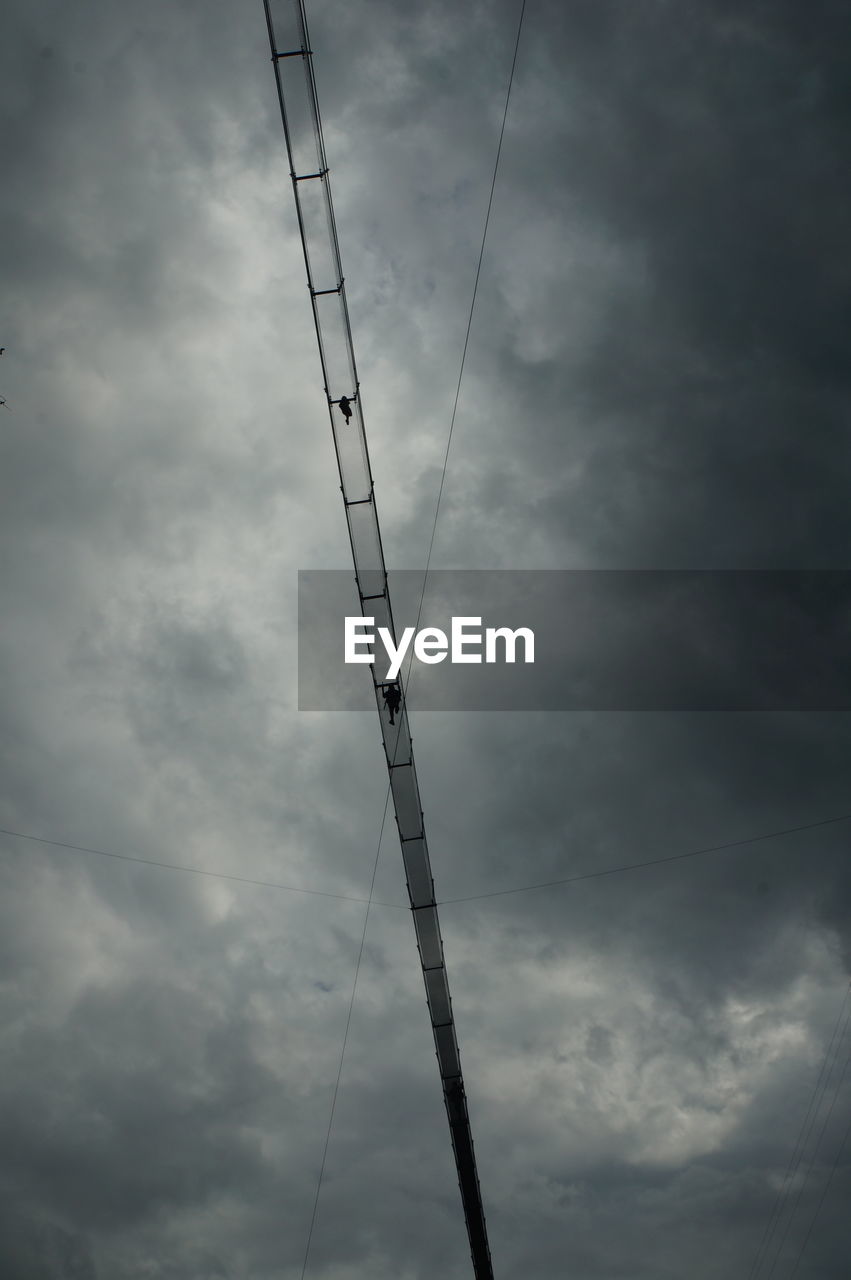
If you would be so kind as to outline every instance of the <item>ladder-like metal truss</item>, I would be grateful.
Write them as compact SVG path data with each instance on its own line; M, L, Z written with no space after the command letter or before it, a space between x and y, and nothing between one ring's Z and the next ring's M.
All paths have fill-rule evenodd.
M358 381L304 6L303 0L264 0L271 49L322 369L362 612L396 637L364 426L363 401ZM410 900L476 1280L494 1280L445 964L407 714L404 699L392 726L381 688L371 667ZM344 395L352 401L352 419L347 423L336 406Z

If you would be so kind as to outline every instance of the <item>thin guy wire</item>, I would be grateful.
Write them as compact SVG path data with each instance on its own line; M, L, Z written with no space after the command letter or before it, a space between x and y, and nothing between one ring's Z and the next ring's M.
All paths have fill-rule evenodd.
M523 0L517 33L497 151L480 249L454 401L430 539L415 629L418 629L424 601L427 579L432 555L450 451L476 300L500 159L525 10L527 0ZM406 685L409 685L413 656L411 651L406 676Z
M370 899L355 896L302 888L268 881L212 871L195 867L94 848L45 838L0 827L0 834L51 846L123 861L142 864L205 877L225 880L257 887L268 887L290 892L326 897L359 903L368 903ZM373 900L373 905L401 908L401 904Z
M363 954L374 885L387 813L387 798L385 804L373 867L370 894L367 906L349 1006L328 1125L310 1223L301 1276L301 1280L304 1280L317 1213L319 1200L340 1084L357 985Z
M768 1274L767 1280L771 1280L778 1262L783 1252L790 1229L796 1215L804 1191L812 1173L818 1152L842 1086L851 1058L850 1054L846 1059L832 1098L814 1146L802 1181L799 1187L786 1222L776 1253ZM817 1105L820 1108L837 1060L835 1057ZM817 1117L817 1112L813 1117L807 1137L814 1127ZM840 1041L844 1038L848 1025L843 1029ZM837 1044L837 1058L839 1046Z
M850 1118L838 1150L817 1206L806 1233L789 1279L793 1280L798 1271L799 1266L816 1221L823 1206L830 1184L838 1166L847 1141L851 1132L851 1120Z
M539 882L504 890L435 901L438 906L477 901L500 896L505 896L608 876L736 848L851 820L851 813L682 853L580 874L548 882ZM286 891L335 898L340 900L367 903L370 899L284 885L280 883L231 875L189 866L97 849L39 837L31 834L0 828L0 833L29 841L120 860L148 865L186 873ZM372 899L370 904L408 911L409 905ZM385 821L390 787L385 796Z
M776 1195L772 1208L749 1273L749 1280L756 1280L771 1246L771 1241L782 1217L787 1186L797 1169L822 1099L829 1077L822 1084L843 1019L851 990L851 983L849 983L816 1081L812 1091L782 1183ZM844 1027L839 1038L840 1044L845 1032ZM818 1103L812 1114L817 1097Z
M706 854L727 850L821 827L851 820L851 813L763 834L690 851L580 874L547 882L540 882L516 888L439 901L436 905L445 905L479 900L568 884L697 857Z

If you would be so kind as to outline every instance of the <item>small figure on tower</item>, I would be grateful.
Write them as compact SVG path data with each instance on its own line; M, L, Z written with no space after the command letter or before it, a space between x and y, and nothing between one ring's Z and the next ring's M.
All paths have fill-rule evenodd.
M394 682L384 686L383 697L389 712L389 722L392 726L395 722L395 714L399 711L401 704L401 690L398 683Z
M345 395L339 399L339 406L347 424L348 424L351 418L352 414L351 400ZM356 398L356 396L352 396L352 400Z

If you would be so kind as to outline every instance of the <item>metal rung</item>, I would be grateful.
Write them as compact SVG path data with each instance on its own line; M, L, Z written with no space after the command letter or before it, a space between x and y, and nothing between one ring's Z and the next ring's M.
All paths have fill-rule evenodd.
M328 169L326 168L314 173L299 175L293 175L294 181L298 182L318 178L324 178L328 173Z
M371 503L373 500L372 496L361 500L351 500L345 499L345 503L346 507Z
M339 294L342 287L342 281L341 284L334 288L322 290L315 290L311 289L311 293L312 297L324 296L331 294Z
M272 55L272 60L275 61L286 58L299 56L303 57L308 56L312 56L312 50L299 49L281 53L277 52Z

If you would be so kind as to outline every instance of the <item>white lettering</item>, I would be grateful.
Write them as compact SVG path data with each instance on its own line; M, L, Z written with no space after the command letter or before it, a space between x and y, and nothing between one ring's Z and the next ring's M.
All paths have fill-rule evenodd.
M508 627L487 628L485 640L485 663L493 663L497 661L496 654L496 642L497 636L505 640L505 661L511 664L515 663L515 650L517 637L522 637L524 642L524 662L529 663L534 663L534 633L531 629L522 627L512 632Z
M392 634L388 628L379 627L378 632L390 660L390 665L386 676L386 680L395 680L399 673L402 663L415 631L414 627L405 628L398 648L394 646Z
M465 644L477 644L481 647L481 635L475 636L465 634L464 629L466 625L481 625L481 617L453 617L451 626L452 638L452 663L481 663L481 654L465 654L464 649Z
M430 665L443 662L450 648L446 633L439 628L427 627L415 633L415 627L406 627L397 647L389 628L377 627L377 634L383 645L389 661L386 680L396 680L413 638L415 657L421 662ZM525 663L534 663L535 636L530 628L488 627L484 633L485 663L497 663L497 640L504 642L504 662L515 664L518 638L523 641L523 654ZM373 651L361 652L365 645L368 649L375 642L374 617L346 617L344 629L344 659L346 663L375 663ZM482 634L468 629L481 625L481 617L454 617L451 622L451 662L465 664L482 662L481 653L468 652L471 646L482 647Z
M417 634L414 644L414 653L418 660L427 664L435 664L445 660L448 644L446 633L436 628L425 628Z
M359 646L371 644L374 638L373 632L362 635L358 634L359 629L374 625L374 617L347 617L345 618L344 641L344 659L346 663L374 663L374 656L370 653L366 654L357 652Z

